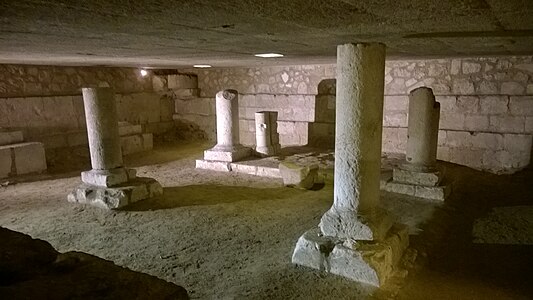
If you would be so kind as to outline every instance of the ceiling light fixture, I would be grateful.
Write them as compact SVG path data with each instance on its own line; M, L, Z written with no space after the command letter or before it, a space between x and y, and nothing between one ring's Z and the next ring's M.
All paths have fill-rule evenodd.
M141 76L144 77L148 75L148 71L144 69L141 69L140 72Z
M285 56L283 54L275 53L263 53L261 54L256 54L253 56L264 58L277 58Z
M206 64L197 64L192 66L195 68L210 68L213 66Z

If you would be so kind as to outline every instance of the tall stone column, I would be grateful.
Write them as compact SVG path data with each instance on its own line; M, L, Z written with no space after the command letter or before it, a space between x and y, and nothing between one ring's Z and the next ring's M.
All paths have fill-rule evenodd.
M407 139L406 159L407 163L405 167L413 170L424 171L434 170L436 166L437 147L440 115L440 104L435 101L435 97L431 89L426 87L420 87L410 92L409 97L408 141Z
M108 87L100 87L96 88L82 88L92 169L81 173L82 184L67 197L70 202L85 203L112 209L119 208L134 202L162 194L162 188L158 182L150 178L136 178L136 170L124 168L118 128L118 115L113 90Z
M211 149L204 151L204 160L209 161L235 162L251 155L251 148L244 147L240 144L239 131L239 123L238 104L239 96L237 90L224 90L216 93L216 110L217 144Z
M332 207L323 217L320 224L320 228L325 235L360 240L372 240L383 236L391 226L392 222L383 222L382 218L387 219L376 207L379 201L379 195L383 107L384 97L384 77L385 47L381 44L348 44L339 46L337 52L336 117L334 202Z
M323 215L318 229L310 230L300 237L295 248L292 259L294 263L337 274L354 280L376 285L382 284L389 276L394 266L399 260L403 251L407 246L407 231L405 226L395 225L385 212L377 208L379 196L384 81L385 45L377 43L370 44L349 44L337 46L337 81L334 192L333 206Z

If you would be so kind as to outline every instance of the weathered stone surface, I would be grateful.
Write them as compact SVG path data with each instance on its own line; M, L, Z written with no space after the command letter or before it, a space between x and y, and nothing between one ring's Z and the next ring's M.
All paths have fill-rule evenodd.
M319 177L318 170L318 165L302 166L289 162L281 162L279 165L279 169L284 185L297 187L305 189L310 189L317 183L321 183L323 180Z
M441 181L444 175L442 171L424 172L420 172L403 169L401 168L393 168L393 181L400 183L405 183L414 185L431 186L437 186Z
M436 186L425 186L407 183L397 182L392 180L392 174L388 173L383 173L381 177L380 189L388 192L402 194L432 200L444 201L452 192L452 184L448 182L442 182L442 185Z
M14 144L23 142L23 135L21 131L3 131L0 127L0 146Z
M403 253L408 246L408 231L406 227L402 225L396 224L391 229L383 240L379 242L374 242L358 241L339 239L323 235L318 229L309 230L300 237L296 245L292 258L293 263L316 269L348 278L356 281L378 286L384 283L392 274L394 268L398 263Z
M35 299L39 298L62 299L189 299L186 290L181 287L146 274L135 272L94 256L79 252L58 253L49 243L8 229L0 228L0 268L1 272L0 281L0 294L7 299Z
M393 221L387 212L381 209L376 208L373 212L365 215L357 214L356 212L343 210L339 210L332 208L322 216L319 226L323 234L329 236L346 239L363 240L373 241L383 239L393 224Z
M120 186L110 187L104 187L86 184L82 184L68 195L68 201L72 203L79 203L91 205L106 209L118 209L130 204L143 200L161 195L163 192L161 185L155 180L151 178L138 177L135 179L127 182Z
M0 178L34 173L39 173L45 171L47 168L44 148L42 143L34 142L30 142L28 143L22 143L0 146Z
M195 168L199 169L203 169L217 171L221 171L228 172L232 170L232 169L229 162L225 161L204 160L196 160Z
M228 147L219 147L215 146L214 148L204 151L204 160L213 161L234 162L250 156L252 152L250 148L242 146Z

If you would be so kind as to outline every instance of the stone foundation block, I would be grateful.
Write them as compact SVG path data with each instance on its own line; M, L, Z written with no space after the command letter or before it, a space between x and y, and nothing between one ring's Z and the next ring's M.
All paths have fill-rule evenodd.
M452 190L452 184L445 182L441 182L439 186L428 186L416 185L407 183L403 183L394 181L392 175L389 173L384 173L381 178L380 185L380 189L388 192L402 194L422 198L433 200L443 201L451 194Z
M136 178L136 169L116 168L118 169L106 170L94 170L86 171L81 173L81 178L83 182L87 184L92 185L103 187L111 187L119 185Z
M153 148L153 136L150 132L145 134L137 134L126 136L121 136L120 139L122 154L125 155L135 153L152 150Z
M241 146L239 147L234 147L231 149L225 150L227 149L217 149L217 147L204 151L204 160L212 161L233 162L241 160L247 157L251 156L251 149L246 147Z
M276 167L257 165L253 164L254 161L249 161L245 162L241 162L235 163L230 163L231 171L239 173L263 177L274 178L281 178L280 170Z
M230 163L222 161L218 161L200 160L196 160L196 168L199 169L203 169L216 171L229 172L231 171Z
M150 178L139 177L127 182L120 186L114 187L101 187L83 183L68 195L68 201L72 203L78 203L87 204L106 209L118 209L130 204L143 200L162 195L163 189L161 185L154 179Z
M431 186L438 186L443 178L443 171L424 172L420 172L408 170L400 168L393 168L393 178L394 182L412 184L412 185Z
M360 282L376 286L382 285L391 275L394 269L398 264L405 250L408 246L408 231L406 225L395 224L387 234L385 239L379 242L373 241L361 241L345 240L323 235L318 228L310 230L300 237L296 245L292 258L293 263L338 275Z
M18 143L22 143L23 141L23 135L21 131L8 131L10 132L0 130L0 146L13 144Z
M34 142L22 143L0 146L0 178L27 174L32 173L39 173L45 171L47 168L44 147L42 143Z
M318 174L319 165L301 166L297 165L293 163L287 162L281 162L279 165L279 170L285 186L293 186L302 188L307 189L311 189L315 183L319 183L323 181Z

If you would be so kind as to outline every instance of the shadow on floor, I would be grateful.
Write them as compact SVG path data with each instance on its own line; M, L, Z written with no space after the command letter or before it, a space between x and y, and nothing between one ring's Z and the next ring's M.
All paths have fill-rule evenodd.
M421 233L410 237L410 247L416 250L418 256L413 268L410 271L396 299L529 299L533 293L533 286L528 278L533 268L533 245L513 245L473 244L472 228L476 219L486 216L495 207L502 206L533 205L533 186L531 182L532 172L527 170L511 175L494 175L447 163L447 176L455 179L453 194L436 210L431 220L423 226Z
M267 188L263 189L238 186L208 185L190 185L188 186L170 187L164 188L164 192L163 196L140 202L131 205L124 209L127 211L146 211L153 210L170 209L179 207L215 205L223 203L230 203L244 201L258 201L286 199L305 192L306 191L282 187L276 188Z

